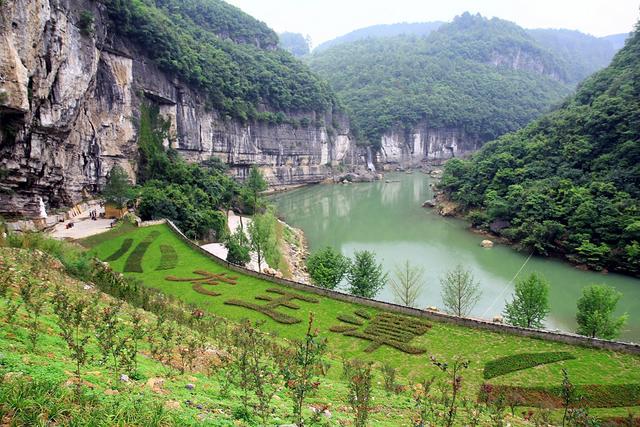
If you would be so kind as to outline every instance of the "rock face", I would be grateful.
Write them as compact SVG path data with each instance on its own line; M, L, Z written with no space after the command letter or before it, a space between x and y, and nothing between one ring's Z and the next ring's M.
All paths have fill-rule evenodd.
M381 143L376 156L377 163L388 169L399 167L414 167L427 162L436 164L453 157L461 157L479 149L483 141L458 129L448 128L433 128L424 122L408 132L395 129L381 136Z
M56 0L12 0L0 6L0 214L33 217L42 216L42 204L47 211L75 204L99 190L112 167L118 163L135 181L137 158L137 125L142 103L155 104L164 117L171 120L172 144L189 161L199 161L215 156L230 164L233 174L242 178L253 164L259 165L273 186L321 181L329 175L328 165L355 162L358 158L351 140L348 120L340 114L292 113L293 118L308 118L309 128L261 123L243 124L211 110L197 90L161 71L128 40L122 40L106 31L105 14L99 2ZM79 29L81 11L90 11L95 20L91 31Z

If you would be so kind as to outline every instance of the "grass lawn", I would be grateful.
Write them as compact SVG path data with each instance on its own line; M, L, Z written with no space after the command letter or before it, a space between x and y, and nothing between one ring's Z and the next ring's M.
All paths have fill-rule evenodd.
M489 380L494 384L529 386L560 385L562 380L561 369L566 368L574 384L609 384L640 383L640 357L626 354L580 347L542 340L514 336L430 321L431 327L425 334L410 341L410 346L425 349L424 354L412 355L384 345L370 353L364 351L372 342L329 331L330 326L346 324L335 318L340 315L352 315L360 308L374 317L378 310L290 289L274 283L239 274L226 268L186 245L165 224L146 228L121 228L81 241L101 259L106 259L121 248L126 238L135 240L126 254L109 263L118 271L123 271L127 258L151 232L159 232L142 258L143 273L127 273L142 280L146 285L156 288L218 315L237 320L245 318L264 321L264 329L285 338L296 338L304 336L306 319L313 311L320 334L328 338L331 357L336 362L346 357L389 363L399 368L403 381L417 381L436 374L437 370L432 366L429 357L433 356L446 362L457 356L470 360L470 367L464 375L463 391L469 398L474 397L483 381L483 369L486 362L499 357L521 353L566 351L576 358L509 373ZM276 322L262 313L244 307L223 304L226 300L234 299L262 305L268 302L255 299L262 294L277 298L277 294L265 292L269 287L317 298L318 303L293 300L299 310L280 306L276 311L298 318L302 322L288 325ZM200 270L237 277L237 285L224 283L206 288L222 295L206 296L193 290L191 283L166 280L167 276L183 277L196 277L194 270ZM160 245L170 245L177 251L178 258L176 267L170 270L156 270L161 260ZM596 413L624 415L627 411L620 409L600 410ZM332 369L332 375L339 376L339 369Z

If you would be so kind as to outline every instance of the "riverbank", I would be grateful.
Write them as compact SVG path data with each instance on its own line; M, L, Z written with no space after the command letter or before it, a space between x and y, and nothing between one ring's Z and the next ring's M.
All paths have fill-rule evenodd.
M493 242L507 246L516 251L521 252L524 248L517 242L509 239L493 231L494 224L490 224L490 229L478 228L468 221L465 214L460 209L459 205L448 197L445 193L440 191L436 193L433 199L427 200L421 206L425 208L434 209L440 216L447 217L452 217L464 221L468 224L468 230L472 233L487 238ZM579 270L606 275L610 271L605 268L598 270L591 268L586 264L577 262L566 254L560 253L550 253L543 258L556 259L573 267ZM500 229L505 228L505 224L496 220L495 228ZM634 278L636 277L624 271L615 271L615 273L625 275Z
M635 341L640 340L640 317L632 315L640 312L640 280L612 273L605 275L589 271L585 272L557 259L533 256L513 250L510 245L497 244L490 250L480 246L486 235L470 232L469 223L456 216L442 217L433 210L420 207L421 203L434 197L434 176L413 171L413 173L386 173L385 180L398 182L388 183L380 181L355 185L315 185L272 196L269 201L276 205L280 216L291 226L302 229L311 252L329 245L347 256L353 256L355 251L368 250L375 252L385 271L393 272L397 265L407 262L424 267L424 287L418 301L418 307L443 307L441 292L441 278L460 263L470 271L481 286L483 294L471 313L474 317L490 319L503 313L505 301L510 300L516 281L534 272L543 273L551 285L550 297L551 311L544 327L550 330L576 331L576 302L580 297L583 288L592 284L604 284L615 287L622 295L616 314L632 314L620 338ZM380 300L392 302L395 298L389 285L377 295Z

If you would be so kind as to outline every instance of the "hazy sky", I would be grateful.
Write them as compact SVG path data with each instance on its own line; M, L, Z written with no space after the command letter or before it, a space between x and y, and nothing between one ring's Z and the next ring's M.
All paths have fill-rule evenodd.
M467 11L474 13L478 12L487 17L497 17L515 22L526 28L561 28L574 29L597 36L630 32L640 15L640 1L635 0L436 0L232 0L226 0L267 24L278 32L289 31L310 35L314 46L356 29L372 25L405 22L450 21L453 17Z

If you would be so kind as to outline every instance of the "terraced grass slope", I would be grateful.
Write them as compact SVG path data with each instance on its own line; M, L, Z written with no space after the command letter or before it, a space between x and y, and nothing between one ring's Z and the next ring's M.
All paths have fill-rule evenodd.
M232 320L248 319L264 321L262 328L285 338L295 338L305 335L305 318L313 311L321 335L327 337L332 359L351 358L389 363L398 368L402 378L416 382L437 373L437 369L430 362L430 356L446 361L461 357L470 361L469 369L465 371L462 392L467 398L474 399L484 382L483 375L485 364L493 360L522 353L567 352L575 358L510 372L490 380L491 384L499 386L536 387L559 387L562 380L562 368L566 369L575 384L585 387L595 385L624 386L625 390L633 389L633 384L640 384L640 357L631 355L497 333L431 321L428 327L418 327L420 333L403 334L404 344L413 349L424 349L424 353L410 354L389 343L391 338L382 328L367 328L366 324L383 324L389 321L373 323L378 315L388 316L378 310L288 288L284 286L231 271L185 244L165 225L127 231L115 230L85 242L99 258L105 259L120 249L126 239L134 239L133 247L142 242L152 233L157 234L141 261L142 273L126 273L141 280L146 284L203 309ZM233 277L234 284L219 280L206 287L219 295L206 295L197 291L189 281L176 281L175 278L202 278L202 272L211 273L212 277ZM593 409L592 414L625 416L628 408L640 412L640 398L633 397L625 402L626 408ZM175 269L156 270L161 259L163 246L172 246L178 255ZM329 330L339 324L361 328L363 333L347 334ZM115 270L123 272L128 254L110 263ZM354 317L355 312L364 326L343 322ZM370 338L361 335L377 334L373 346ZM242 301L247 304L224 304L228 301ZM270 315L266 311L281 313L282 319L278 314ZM294 293L302 298L288 298ZM301 322L290 322L291 317ZM267 310L254 308L267 306Z

